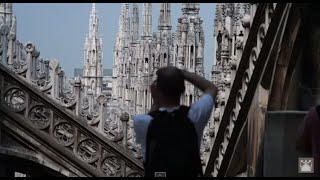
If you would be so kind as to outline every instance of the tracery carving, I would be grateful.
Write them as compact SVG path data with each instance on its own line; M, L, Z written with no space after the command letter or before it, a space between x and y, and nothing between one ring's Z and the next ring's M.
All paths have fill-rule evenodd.
M40 129L44 129L47 128L50 124L50 117L51 113L49 109L43 105L36 105L32 107L29 112L29 119L34 126Z
M121 175L121 160L115 156L107 156L102 162L102 169L103 173L104 173L109 177L120 177Z
M74 132L75 132L74 128L70 123L66 122L62 122L58 124L54 127L53 134L53 135L57 140L58 142L64 146L69 146L74 143L75 139L75 137Z
M7 106L9 107L16 112L17 112L21 111L25 109L26 105L25 98L26 100L25 94L21 89L17 88L10 88L4 92L4 100Z
M89 163L91 163L96 160L97 160L98 156L98 147L97 143L90 139L85 139L80 142L77 148L77 153L80 158L85 161Z

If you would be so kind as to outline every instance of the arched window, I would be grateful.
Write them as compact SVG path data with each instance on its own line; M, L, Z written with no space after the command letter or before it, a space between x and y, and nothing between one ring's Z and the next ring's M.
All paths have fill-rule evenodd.
M94 90L95 90L95 82L96 81L92 80L91 85L91 89Z
M191 45L191 49L190 58L190 68L193 68L194 54L194 47L195 46Z
M176 45L176 55L178 55L178 45Z
M134 95L135 93L134 104L137 104L137 94L138 96L137 91L133 91L135 92Z
M178 45L176 45L176 52L174 56L174 63L173 61L174 65L178 62Z
M138 68L139 64L138 59L137 57L136 62L137 62L136 67L136 74L138 72Z
M133 70L130 72L135 73L135 63L132 63L131 69Z
M144 68L146 73L148 73L149 64L148 63L148 58L145 58L145 67Z

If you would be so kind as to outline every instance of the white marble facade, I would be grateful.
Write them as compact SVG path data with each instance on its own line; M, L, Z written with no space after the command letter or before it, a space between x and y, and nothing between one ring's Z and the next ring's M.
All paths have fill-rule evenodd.
M204 76L203 67L204 34L202 26L202 19L199 15L199 4L195 3L183 3L182 8L182 15L178 20L178 24L176 33L172 33L171 18L171 3L160 3L160 14L158 22L158 32L151 32L152 22L152 3L142 3L142 32L139 34L139 14L138 5L134 2L131 15L128 3L123 3L119 20L119 31L116 37L116 42L114 47L113 64L113 78L112 101L116 102L132 115L148 112L152 104L152 100L149 86L155 78L155 72L161 67L170 65L186 69L190 71ZM189 105L199 97L199 92L190 84L186 84L186 91L182 98L182 104Z

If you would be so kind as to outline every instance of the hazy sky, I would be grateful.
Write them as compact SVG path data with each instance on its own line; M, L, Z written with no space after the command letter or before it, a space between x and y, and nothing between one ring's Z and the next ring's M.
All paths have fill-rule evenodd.
M84 45L85 37L89 29L89 19L91 8L91 3L13 3L13 11L17 18L17 37L19 41L24 43L32 41L40 52L40 56L46 59L50 59L54 58L58 59L63 69L71 79L74 74L74 68L82 68L84 63L83 59L84 53ZM99 28L103 43L103 69L112 68L112 56L115 39L118 29L121 3L97 3L96 8L98 12L99 20ZM213 27L215 7L215 3L200 3L200 15L203 19L203 27L205 35L204 63L206 78L210 74L213 58ZM172 32L176 32L177 20L182 14L181 7L181 3L172 3L171 9L172 23ZM152 3L152 20L153 32L157 31L158 20L160 8L159 3ZM139 20L141 25L142 19L142 4L139 2ZM132 12L132 3L130 3L130 15ZM139 26L139 34L141 34L142 25Z

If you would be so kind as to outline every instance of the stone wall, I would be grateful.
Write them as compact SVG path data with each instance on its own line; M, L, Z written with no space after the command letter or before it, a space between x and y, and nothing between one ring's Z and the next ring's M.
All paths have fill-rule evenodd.
M305 176L298 173L298 155L296 149L297 130L300 122L303 120L307 112L305 111L271 111L266 114L265 129L264 149L263 176L266 177L290 177Z

